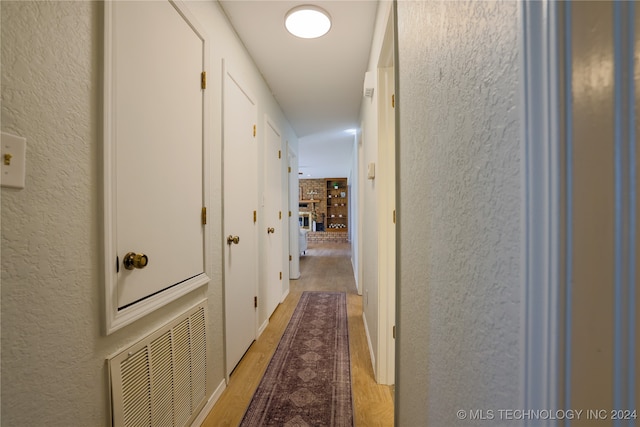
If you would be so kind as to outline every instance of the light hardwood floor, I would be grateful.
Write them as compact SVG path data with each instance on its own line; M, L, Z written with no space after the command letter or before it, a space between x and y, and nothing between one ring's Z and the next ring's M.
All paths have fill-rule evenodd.
M259 383L303 291L342 291L347 293L347 302L352 379L352 391L354 407L354 419L356 427L365 427L374 426L387 427L393 426L393 392L391 387L377 384L374 379L362 317L362 297L357 294L350 258L350 245L346 243L325 243L321 244L309 244L309 249L300 261L301 279L290 281L290 293L270 318L269 324L258 340L253 343L230 377L229 383L203 424L204 427L238 426L255 390Z

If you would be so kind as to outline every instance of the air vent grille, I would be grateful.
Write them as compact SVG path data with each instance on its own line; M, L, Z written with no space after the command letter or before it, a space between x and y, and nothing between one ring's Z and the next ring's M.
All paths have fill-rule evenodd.
M191 423L205 403L207 392L207 354L206 341L207 319L206 300L180 316L172 322L109 360L109 365L111 380L113 425L117 427L181 427Z

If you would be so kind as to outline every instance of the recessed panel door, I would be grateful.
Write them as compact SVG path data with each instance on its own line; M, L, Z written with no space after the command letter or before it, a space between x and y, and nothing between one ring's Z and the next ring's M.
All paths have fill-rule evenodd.
M122 318L125 324L127 315L146 300L153 300L151 309L170 300L166 295L171 294L175 297L209 281L205 271L205 227L202 219L205 202L204 92L201 75L205 69L205 41L187 11L168 1L140 2L117 2L106 4L107 26L106 92L105 151L105 194L107 243L107 282L114 281L115 289L108 294L117 312L111 320Z
M223 193L224 221L225 311L227 367L227 374L230 374L256 337L256 314L255 299L257 295L257 263L258 257L256 228L258 196L256 127L257 109L254 100L236 74L225 67L223 97L223 112L224 188Z

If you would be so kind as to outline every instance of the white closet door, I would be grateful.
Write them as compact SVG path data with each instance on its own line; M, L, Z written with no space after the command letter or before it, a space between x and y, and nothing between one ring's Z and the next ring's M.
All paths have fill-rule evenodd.
M185 10L168 1L140 2L116 2L109 2L107 27L111 57L107 59L107 136L105 140L106 173L111 185L107 190L107 222L111 224L112 239L106 254L108 271L114 268L115 291L110 296L117 311L112 317L129 317L129 313L145 306L140 315L173 298L208 281L205 271L205 237L202 210L205 205L204 176L205 171L204 142L204 90L201 84L201 75L205 66L205 41ZM146 256L147 264L141 268L126 269L124 261L130 252Z
M257 219L254 215L257 211L258 197L257 152L256 131L257 107L253 98L240 80L237 74L230 71L225 66L223 97L224 161L223 165L224 189L224 236L238 239L225 242L225 310L227 374L230 374L256 337L257 323L257 311L254 303L257 296L258 268Z

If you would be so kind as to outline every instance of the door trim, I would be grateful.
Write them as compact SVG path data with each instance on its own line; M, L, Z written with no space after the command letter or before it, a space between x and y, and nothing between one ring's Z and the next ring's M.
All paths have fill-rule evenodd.
M564 259L560 249L564 246L563 232L569 225L560 223L564 211L562 190L561 83L562 64L560 60L562 42L559 7L549 0L537 2L526 2L519 5L523 29L521 44L522 54L522 117L524 122L522 140L523 199L522 274L522 358L524 391L521 404L525 408L543 408L556 411L561 398L559 394L562 368L560 360L562 341L567 342L568 337L561 334L561 277Z
M104 102L102 155L103 159L103 174L102 178L103 204L102 208L104 249L103 255L104 287L104 334L108 335L161 307L173 301L210 281L212 262L210 237L205 224L204 241L204 273L194 277L168 289L134 304L122 310L118 310L117 293L117 274L114 264L116 257L116 232L117 228L116 213L116 172L115 153L114 84L115 76L113 70L116 61L113 42L114 36L113 1L105 1L104 6L104 77L103 90ZM209 132L208 116L209 106L208 96L205 91L203 95L203 206L210 206L210 150L207 143ZM179 0L167 0L202 41L203 71L207 70L209 65L208 48L208 38L204 30L183 2Z

